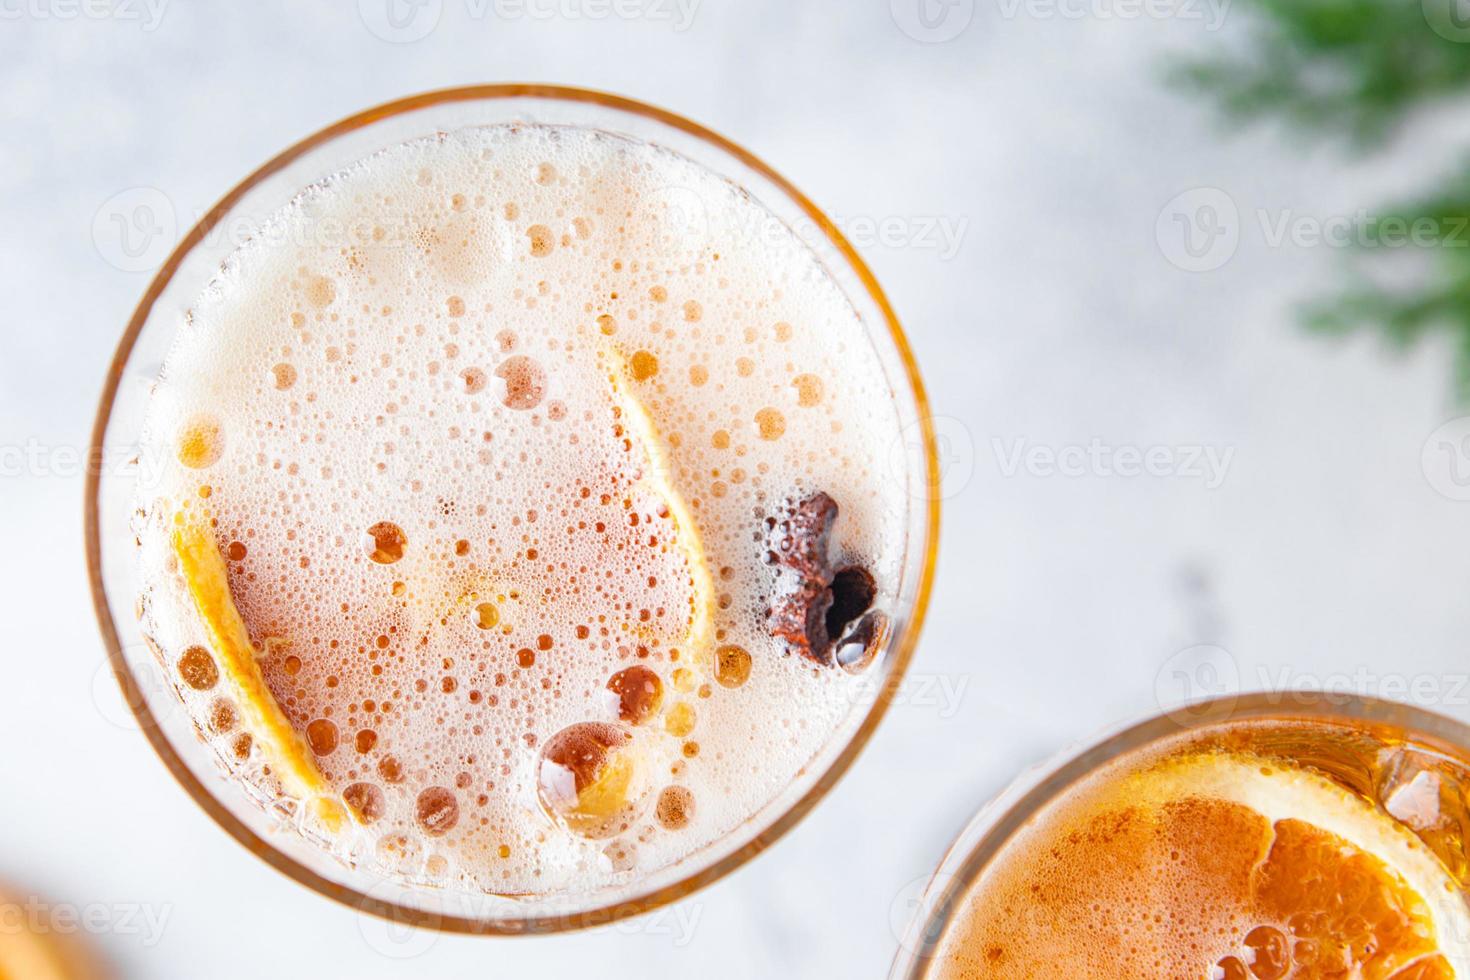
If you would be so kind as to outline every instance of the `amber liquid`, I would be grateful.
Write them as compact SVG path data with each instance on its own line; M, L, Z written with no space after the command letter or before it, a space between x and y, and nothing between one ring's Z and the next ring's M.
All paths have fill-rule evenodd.
M949 978L1087 977L1099 980L1148 976L1231 980L1369 976L1400 980L1454 976L1450 955L1434 956L1429 931L1401 909L1416 902L1413 890L1403 902L1368 871L1380 866L1371 852L1340 863L1338 838L1322 834L1307 820L1269 820L1226 796L1187 792L1144 803L1152 772L1191 772L1178 786L1210 786L1210 767L1229 768L1248 783L1267 773L1255 794L1292 813L1294 785L1310 791L1301 811L1319 813L1322 802L1345 797L1359 824L1377 826L1431 869L1435 901L1457 911L1437 917L1446 942L1465 939L1463 893L1469 886L1470 764L1458 750L1430 745L1392 728L1314 720L1281 720L1228 724L1114 761L1041 811L1006 846L961 898L929 964L928 975ZM1256 888L1273 892L1272 923L1231 915L1237 897ZM1355 972L1353 955L1368 957L1391 941L1431 945L1424 951ZM1322 942L1313 929L1346 932L1358 943Z
M1220 733L1210 740L1226 749L1240 749L1296 767L1316 771L1383 810L1414 833L1435 854L1451 877L1463 888L1470 889L1470 855L1467 851L1467 839L1470 835L1470 758L1450 747L1433 748L1396 729L1314 723L1275 726L1244 726ZM1422 798L1431 794L1434 802Z

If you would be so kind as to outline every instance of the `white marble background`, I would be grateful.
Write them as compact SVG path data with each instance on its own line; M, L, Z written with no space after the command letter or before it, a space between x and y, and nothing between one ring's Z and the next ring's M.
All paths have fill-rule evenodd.
M127 978L598 976L877 977L886 971L913 889L969 815L1023 767L1175 692L1178 671L1208 682L1183 649L1212 641L1230 651L1220 678L1253 687L1334 679L1371 691L1417 682L1419 700L1470 715L1465 689L1470 507L1435 490L1457 486L1420 458L1435 428L1461 414L1449 395L1449 344L1432 342L1400 358L1369 337L1338 344L1303 334L1290 308L1336 279L1333 248L1270 243L1269 222L1330 219L1415 187L1455 157L1470 120L1450 110L1414 122L1398 156L1355 161L1268 128L1230 137L1200 102L1168 92L1159 65L1168 51L1233 43L1246 14L1128 18L1112 0L1076 0L1062 12L1040 0L928 0L935 28L917 27L918 0L683 0L619 0L636 17L593 18L599 0L424 0L433 29L416 42L376 37L384 0L327 3L80 0L0 0L0 513L4 667L0 688L0 879L56 902L144 907L167 917L160 936L112 925L96 941ZM291 883L243 850L188 801L139 735L115 727L83 570L80 479L73 472L112 348L149 275L118 270L106 202L130 187L158 188L187 219L281 147L339 117L389 98L454 83L534 79L605 88L666 106L722 131L769 160L856 232L864 219L897 218L896 233L863 248L907 324L948 439L950 478L938 586L911 687L846 781L773 851L661 917L543 941L400 936L398 960L373 947L355 915ZM1208 447L1230 458L1219 484L1194 474L1058 476L1010 458L1016 447L1060 451L1096 440L1106 447ZM1238 250L1216 270L1190 273L1167 202L1194 187L1218 187L1238 209Z

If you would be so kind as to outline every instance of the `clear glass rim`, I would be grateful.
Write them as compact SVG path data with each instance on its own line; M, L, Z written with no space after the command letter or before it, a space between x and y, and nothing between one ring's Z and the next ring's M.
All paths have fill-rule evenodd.
M1426 747L1465 755L1470 752L1470 725L1424 708L1365 695L1296 690L1230 695L1194 702L1115 727L1078 748L1073 747L1019 775L1005 790L983 806L953 841L929 879L913 920L907 926L890 972L890 980L915 980L928 976L956 911L973 885L1018 832L1032 818L1095 771L1118 758L1159 741L1224 724L1254 720L1312 720L1388 728L1408 734Z
M281 851L229 811L191 771L157 723L123 650L104 581L99 509L100 467L88 467L84 495L85 546L92 601L109 661L126 701L157 754L189 796L235 840L287 877L353 909L389 920L450 933L510 935L555 933L603 925L668 905L726 876L785 835L831 790L857 758L886 712L912 658L927 611L937 555L941 475L929 402L912 351L894 310L866 263L824 212L782 176L750 152L722 136L675 113L628 98L585 88L539 84L485 84L436 90L391 101L344 118L295 143L255 170L219 200L182 238L153 277L121 337L108 370L90 437L89 459L100 459L124 369L159 297L187 256L253 187L317 147L383 119L438 105L479 100L529 98L612 108L665 124L725 152L772 183L801 210L846 263L884 319L868 328L886 332L897 353L916 412L923 457L924 516L918 576L906 627L889 648L887 674L867 711L838 754L805 792L739 849L656 890L582 911L510 918L483 919L437 913L380 898L325 877Z

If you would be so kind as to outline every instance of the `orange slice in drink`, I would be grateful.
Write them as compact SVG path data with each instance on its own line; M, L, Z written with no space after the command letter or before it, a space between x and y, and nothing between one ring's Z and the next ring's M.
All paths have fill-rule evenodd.
M245 624L230 592L226 566L208 524L193 514L177 514L171 541L179 566L222 672L232 686L239 703L241 722L264 754L285 795L303 801L307 811L327 831L335 834L341 829L348 808L339 800L315 763L303 738L292 726L267 686Z
M1122 790L1135 801L1158 800L1157 817L1175 848L1195 851L1194 861L1218 875L1212 883L1222 908L1233 907L1235 928L1212 943L1218 956L1206 976L1229 980L1437 980L1470 974L1470 909L1444 867L1413 834L1369 802L1319 774L1244 756L1210 754L1185 757L1140 774Z
M1441 980L1470 977L1470 907L1447 869L1420 839L1373 803L1319 773L1247 752L1208 749L1186 751L1082 790L1053 821L1041 820L1013 843L1021 857L994 867L966 901L969 910L945 945L942 976L1037 980L1084 976L1097 980Z
M641 481L664 505L675 528L677 544L687 566L691 581L690 614L682 644L696 664L704 666L711 655L714 634L713 619L715 588L699 528L685 499L671 479L672 466L662 437L647 408L634 392L632 369L619 351L609 348L610 376L619 422L645 459Z

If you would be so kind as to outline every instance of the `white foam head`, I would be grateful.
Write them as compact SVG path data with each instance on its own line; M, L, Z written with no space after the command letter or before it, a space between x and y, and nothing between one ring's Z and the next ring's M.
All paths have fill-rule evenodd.
M388 873L502 892L538 894L597 886L668 865L729 833L795 779L861 702L849 677L791 654L765 628L780 572L763 561L762 521L786 500L822 489L841 505L833 548L875 575L879 606L891 605L904 545L905 489L884 460L900 433L888 385L858 316L811 252L744 191L672 152L594 130L524 125L467 129L390 148L308 190L227 263L182 327L151 401L145 445L159 459L180 460L139 501L146 630L172 666L203 634L168 555L167 520L185 500L209 510L230 561L232 588L278 702L315 747L325 776L375 820L354 839L327 844ZM576 723L616 721L606 688L611 675L636 664L654 671L664 691L658 711L631 731L636 749L635 805L614 826L586 834L550 818L538 793L540 755L553 735ZM675 523L621 424L609 378L620 360L657 430L663 459L702 536L716 593L716 642L749 651L749 680L735 688L714 682L707 650L675 652L689 623L690 569ZM218 702L228 691L180 689L229 768L267 802L276 790Z

